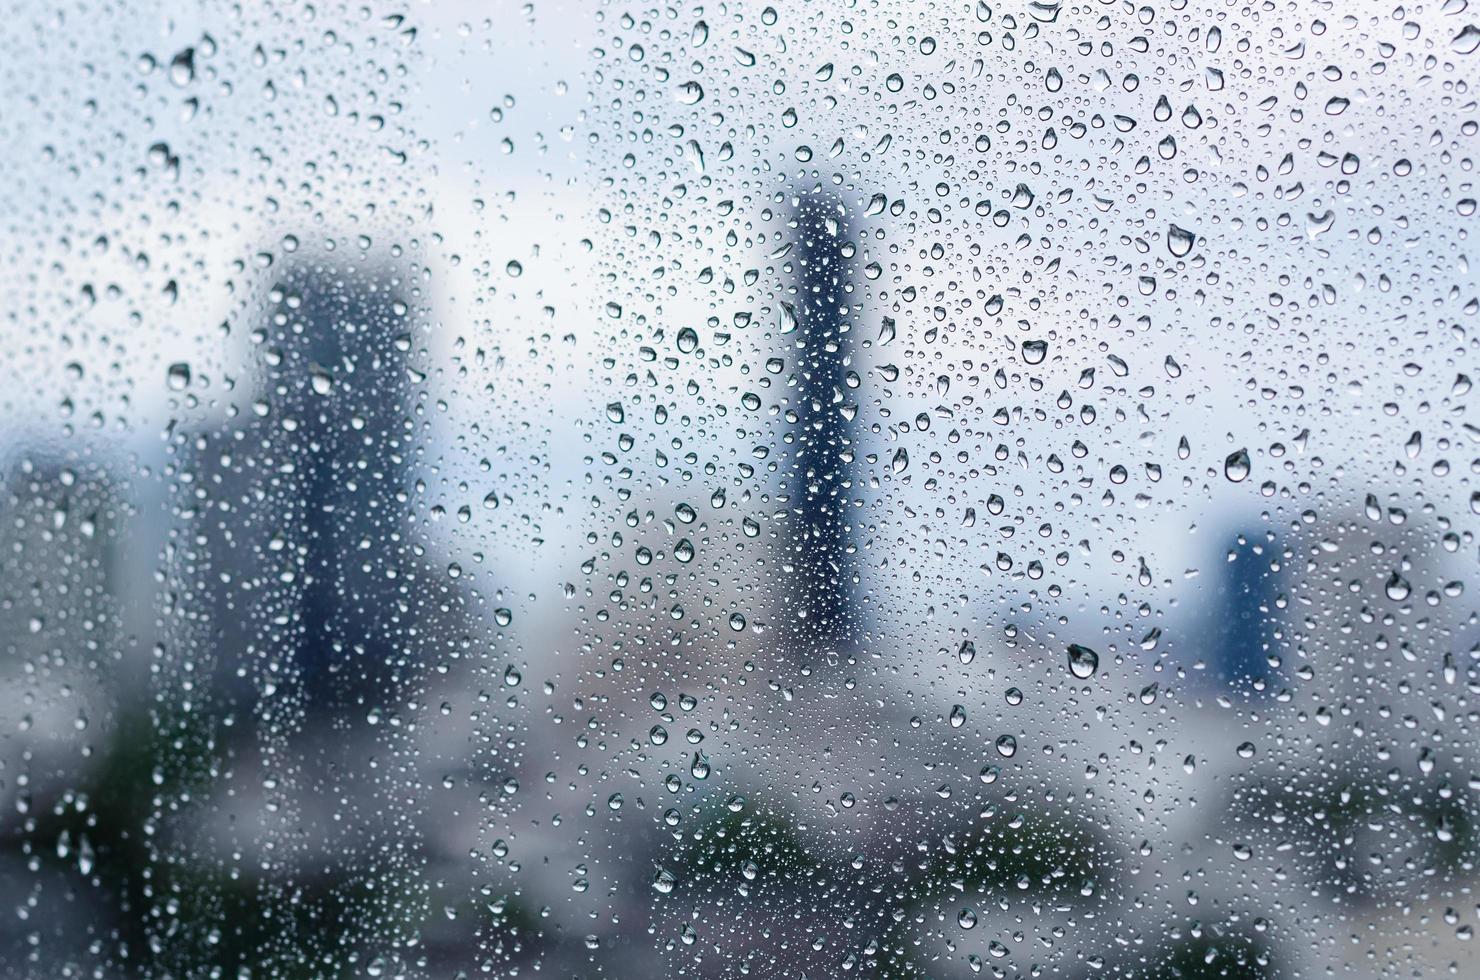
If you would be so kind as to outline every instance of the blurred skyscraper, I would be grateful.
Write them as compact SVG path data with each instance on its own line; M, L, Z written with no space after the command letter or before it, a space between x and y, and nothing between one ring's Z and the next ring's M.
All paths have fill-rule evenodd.
M218 961L265 964L309 954L310 961L353 950L391 949L420 922L416 901L378 901L385 874L415 876L426 859L421 836L427 801L386 795L390 769L371 760L397 757L420 718L420 693L434 666L456 660L470 646L473 627L464 591L432 555L414 499L428 430L421 413L414 338L425 301L415 264L341 249L291 257L274 268L270 286L241 312L250 344L231 416L188 419L177 436L177 546L167 575L188 618L169 641L192 667L191 689L165 685L210 736L206 751L190 768L218 767L237 777L227 792L193 810L195 863L224 873L206 879L200 901L224 912L212 922L229 937Z
M859 446L855 420L857 411L856 384L849 385L856 340L849 296L856 274L857 243L843 203L833 196L820 193L795 201L787 226L794 246L782 268L785 277L779 316L787 368L796 380L782 442L787 449L782 471L789 512L787 535L780 549L790 593L782 598L800 655L840 653L858 642L861 626L851 503L857 488Z
M1209 627L1203 632L1207 645L1201 653L1211 671L1221 683L1250 691L1262 683L1271 682L1276 672L1269 659L1276 654L1277 600L1283 588L1283 573L1272 568L1269 546L1256 549L1254 532L1232 534L1220 565L1216 566L1217 579L1202 613Z
M329 711L383 702L418 668L422 620L429 609L446 605L427 591L445 591L445 583L420 561L424 552L411 532L408 516L418 433L410 364L412 304L406 270L384 262L327 255L293 262L278 274L253 320L250 393L239 405L241 420L195 433L189 454L195 530L186 586L207 593L211 632L219 639L220 664L238 679L251 677L258 693L300 692L306 721Z

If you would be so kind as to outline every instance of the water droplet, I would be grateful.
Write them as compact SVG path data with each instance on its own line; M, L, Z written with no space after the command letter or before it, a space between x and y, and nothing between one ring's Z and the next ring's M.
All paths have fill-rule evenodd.
M798 322L794 306L786 301L781 301L778 316L778 329L781 334L788 334L797 330Z
M177 87L185 87L195 79L195 48L187 48L174 55L169 66L169 76L171 83Z
M1068 649L1068 661L1071 674L1076 678L1081 680L1088 679L1094 675L1098 668L1099 660L1098 654L1090 648L1076 644L1069 644Z
M185 362L176 362L169 366L167 372L168 387L175 391L181 391L187 388L191 381L192 374L190 365Z
M332 374L327 368L315 363L310 365L310 388L316 394L322 396L328 396L333 391L334 379Z
M1224 475L1231 482L1238 483L1244 480L1249 476L1251 469L1251 461L1246 449L1240 449L1227 456L1224 462Z
M1397 602L1401 602L1407 599L1411 593L1411 584L1394 570L1385 583L1384 590L1388 598Z
M1175 224L1171 224L1168 229L1167 238L1168 247L1171 254L1176 257L1184 257L1189 254L1194 245L1196 236L1194 232L1182 228Z

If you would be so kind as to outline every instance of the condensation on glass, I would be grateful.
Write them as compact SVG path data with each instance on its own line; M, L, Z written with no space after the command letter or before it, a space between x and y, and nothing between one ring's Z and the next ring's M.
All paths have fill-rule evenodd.
M10 977L1378 978L1480 975L1477 552L1480 498L1475 228L1480 12L1472 0L1394 3L1055 2L375 3L106 4L10 4L2 81L5 357L0 369L0 974Z

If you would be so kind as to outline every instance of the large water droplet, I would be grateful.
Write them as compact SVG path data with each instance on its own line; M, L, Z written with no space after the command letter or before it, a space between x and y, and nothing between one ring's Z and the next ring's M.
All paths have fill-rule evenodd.
M1190 253L1195 241L1195 233L1182 228L1175 224L1171 224L1168 229L1167 238L1168 248L1172 255L1180 258Z
M1224 475L1231 482L1237 483L1243 481L1249 476L1251 469L1251 461L1246 449L1241 448L1227 456L1224 463Z
M1098 655L1093 649L1077 644L1069 644L1068 649L1068 660L1070 672L1075 678L1083 680L1092 677L1098 669L1099 660Z

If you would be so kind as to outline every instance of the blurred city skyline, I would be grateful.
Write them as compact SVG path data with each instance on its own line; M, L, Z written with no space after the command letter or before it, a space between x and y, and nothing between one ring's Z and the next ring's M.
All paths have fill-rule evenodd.
M0 881L0 972L7 976L376 976L1377 977L1466 973L1472 929L1478 780L1470 756L1480 639L1473 603L1476 279L1469 266L1475 31L1462 7L1333 11L1074 5L742 4L645 10L566 3L286 7L262 0L227 9L13 8L3 256L12 357L0 402Z

